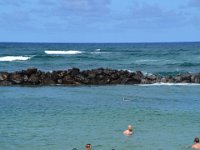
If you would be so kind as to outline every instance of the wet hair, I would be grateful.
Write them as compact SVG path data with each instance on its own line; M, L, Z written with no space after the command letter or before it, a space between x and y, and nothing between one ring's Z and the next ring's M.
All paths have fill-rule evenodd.
M127 129L131 132L132 132L132 129Z
M73 148L72 150L77 150L77 148Z
M91 148L91 144L86 144L86 148Z
M199 138L197 136L194 140L195 143L199 143Z

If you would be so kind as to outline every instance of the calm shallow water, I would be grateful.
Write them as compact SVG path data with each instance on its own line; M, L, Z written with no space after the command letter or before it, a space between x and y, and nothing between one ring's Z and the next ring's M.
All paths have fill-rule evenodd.
M142 150L146 149L151 150L164 150L168 149L173 150L189 150L195 136L200 136L200 108L199 110L200 102L199 97L200 89L198 85L193 86L128 86L120 85L122 86L62 87L0 87L0 150L34 150L38 149L43 150L70 150L75 147L79 150L83 150L86 143L91 143L94 150L110 150L113 148L116 150ZM130 137L126 137L122 135L122 131L127 128L127 124L133 124L135 128L134 136Z
M191 85L179 86L173 85L155 86L122 86L106 86L56 87L0 87L0 150L70 150L75 147L79 150L83 150L86 143L91 143L94 150L110 150L113 148L116 150L142 150L146 149L151 150L189 150L194 138L200 135L200 97L200 85ZM84 69L91 69L101 67L107 67L117 69L127 69L133 71L139 70L145 73L151 73L163 75L172 75L185 72L190 72L195 73L199 72L200 62L200 42L194 43L116 43L86 44L71 43L66 44L46 43L0 43L0 71L14 71L28 68L29 67L37 67L42 70L47 71L77 67ZM126 137L122 135L122 131L126 129L128 124L133 124L135 127L135 134L131 137ZM52 54L46 53L46 49L58 53ZM67 54L59 54L58 51L63 51Z

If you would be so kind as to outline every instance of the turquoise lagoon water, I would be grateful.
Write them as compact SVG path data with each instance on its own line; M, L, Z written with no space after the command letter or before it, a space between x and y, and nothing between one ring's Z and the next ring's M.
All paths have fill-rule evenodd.
M198 85L176 86L127 86L122 85L118 86L66 87L1 87L0 110L0 150L34 150L38 149L45 150L70 150L74 148L83 150L86 143L91 143L94 150L110 150L113 148L116 150L131 150L135 149L140 150L146 149L151 150L189 150L195 136L200 135L200 122L199 118L200 110L199 108L200 104L199 97L200 89ZM130 137L126 137L122 135L122 131L126 128L128 124L134 124L134 135Z
M67 87L62 86L32 87L0 87L0 150L69 150L76 148L79 150L84 150L85 143L91 143L94 150L110 150L113 148L117 150L190 150L194 137L200 136L200 85L193 85L189 84L183 85L161 85L160 84L147 86L141 85L93 86ZM174 75L180 73L187 72L196 73L200 72L200 43L126 43L116 44L112 43L90 44L82 44L72 43L66 44L44 43L0 43L0 71L14 71L28 68L29 67L36 67L44 71L48 71L78 67L82 69L91 69L101 67L107 67L117 69L127 69L131 71L141 70L145 73L150 73L162 75ZM122 131L126 129L128 124L133 124L135 128L134 135L130 137L126 137L122 135Z

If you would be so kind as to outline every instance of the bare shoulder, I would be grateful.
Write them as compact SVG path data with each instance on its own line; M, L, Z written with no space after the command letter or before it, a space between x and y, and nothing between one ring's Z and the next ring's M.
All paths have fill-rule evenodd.
M124 129L123 134L127 134L127 130L125 130Z
M200 149L200 144L193 144L192 147L194 149Z

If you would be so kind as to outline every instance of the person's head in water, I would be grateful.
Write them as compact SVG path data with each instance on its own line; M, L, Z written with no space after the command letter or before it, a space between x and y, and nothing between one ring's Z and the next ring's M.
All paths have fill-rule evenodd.
M86 144L86 150L91 150L91 144Z
M128 125L128 129L131 133L133 131L133 127L130 125Z
M132 125L128 125L128 129L127 129L124 131L123 132L124 135L128 136L132 135L133 131L133 129Z
M197 136L194 140L194 144L192 146L193 149L200 149L199 138Z
M199 138L197 136L194 140L195 143L199 143Z

